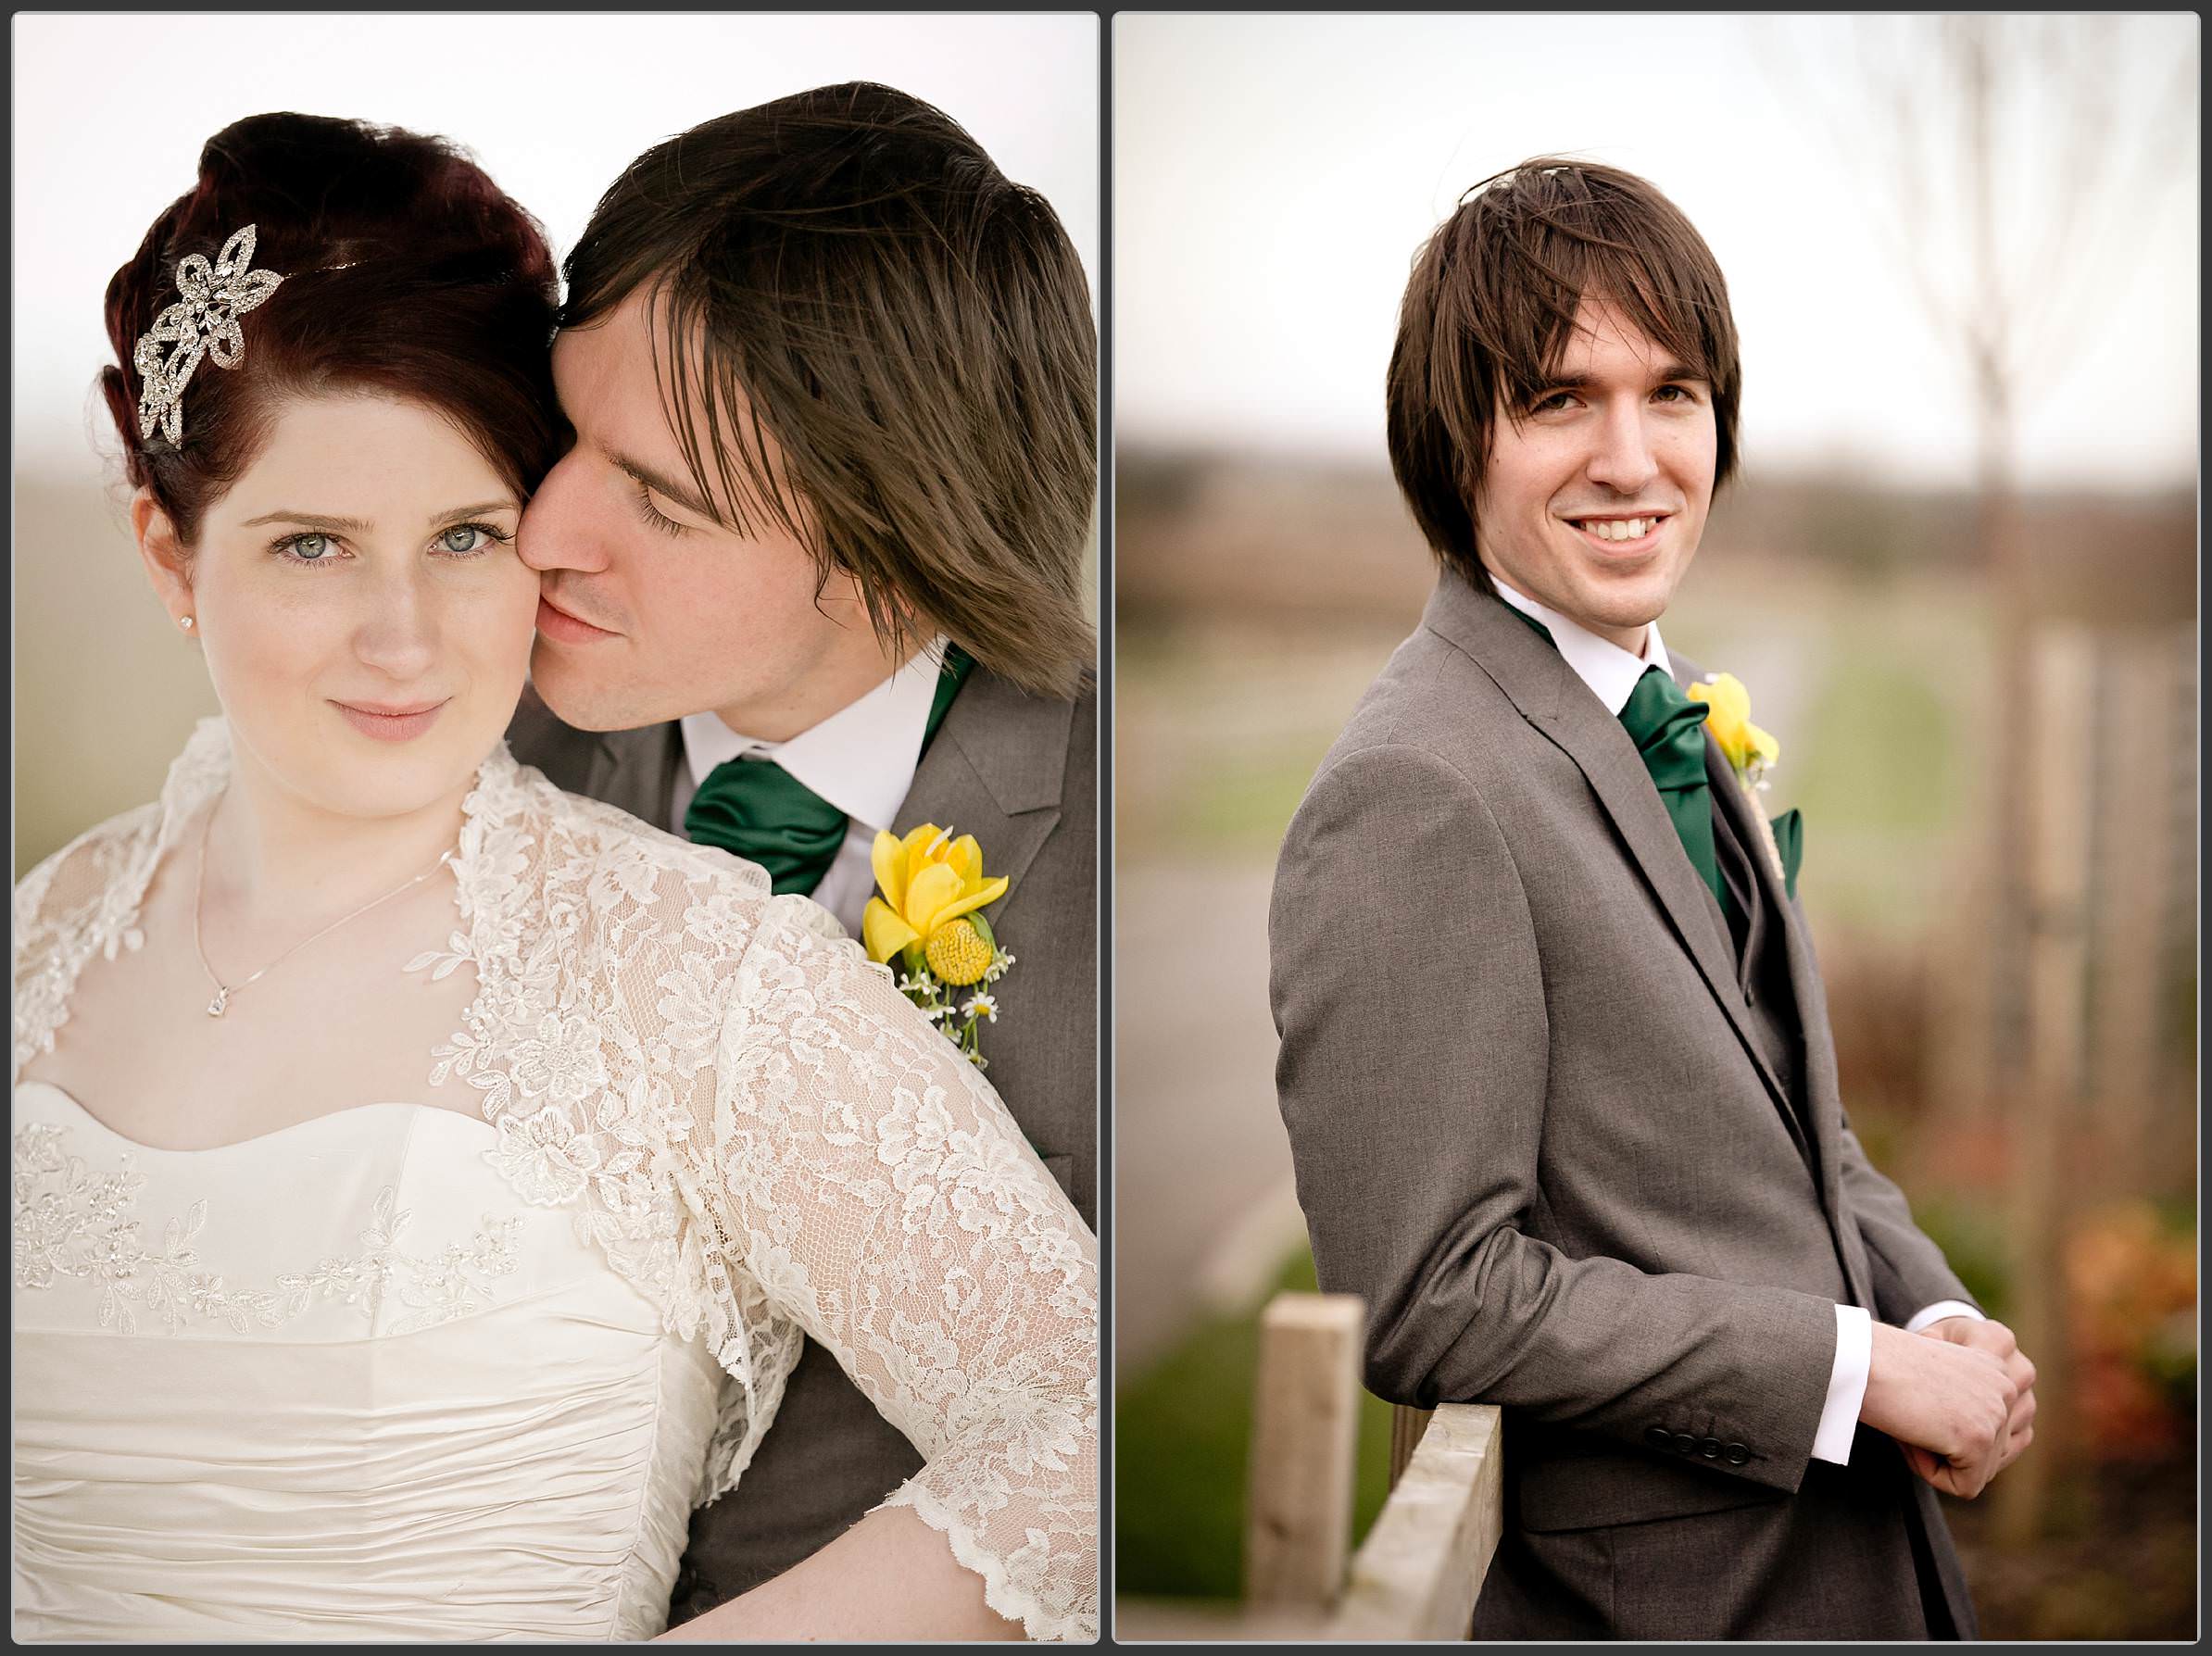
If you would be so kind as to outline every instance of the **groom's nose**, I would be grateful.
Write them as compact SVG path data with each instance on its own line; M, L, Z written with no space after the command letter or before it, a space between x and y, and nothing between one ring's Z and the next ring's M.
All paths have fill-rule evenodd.
M573 448L547 474L525 510L518 529L516 553L525 565L541 571L570 569L595 572L607 567L607 540L595 524L585 476L589 458Z
M1645 490L1658 473L1655 447L1640 406L1620 401L1604 408L1602 426L1595 435L1584 470L1590 480L1606 485L1621 496L1632 497Z

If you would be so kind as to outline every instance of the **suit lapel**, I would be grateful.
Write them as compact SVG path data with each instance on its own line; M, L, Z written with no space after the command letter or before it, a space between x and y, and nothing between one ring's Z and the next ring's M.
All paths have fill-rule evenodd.
M1764 846L1754 816L1755 809L1718 746L1708 734L1704 753L1708 784L1714 802L1716 830L1741 847L1741 862L1754 889L1748 896L1759 910L1749 925L1737 979L1740 993L1754 982L1759 967L1758 956L1771 947L1769 934L1787 931L1786 901ZM1806 1120L1811 1109L1809 1088L1804 1108L1792 1098L1784 1114L1792 1136L1810 1167L1825 1162L1826 1153L1806 1141ZM1698 669L1678 659L1674 662L1678 682L1685 685L1696 680ZM1801 1005L1804 997L1792 973L1791 999ZM1788 1097L1781 1076L1776 1074L1773 1085Z
M672 722L623 731L593 732L568 725L555 715L532 686L527 685L506 735L515 759L538 770L559 789L609 803L657 826L668 827L671 794L682 751L680 724Z
M1442 578L1429 605L1426 624L1469 653L1534 726L1565 752L1579 768L1738 1037L1739 1042L1788 1124L1791 1107L1781 1084L1760 1054L1728 949L1713 923L1710 894L1689 859L1632 739L1554 649L1495 598L1479 594L1455 576Z
M1023 876L1059 821L1073 703L1028 696L978 665L961 690L916 773L893 828L901 834L926 822L975 836L984 852L986 873L1009 878L1005 906L1012 910L1021 894Z
M1802 1068L1805 1114L1814 1136L1816 1175L1831 1226L1843 1211L1840 1173L1841 1115L1832 1037L1825 998L1809 940L1782 880L1764 848L1756 818L1757 805L1738 782L1716 745L1708 738L1707 765L1718 809L1725 809L1741 842L1753 849L1749 858L1763 902L1785 947L1791 998L1804 1049ZM1863 1257L1848 1245L1839 1248L1859 1305L1872 1305Z
M682 761L681 726L672 721L629 731L599 733L591 752L584 793L629 812L639 819L681 834L682 823L670 821L675 766Z

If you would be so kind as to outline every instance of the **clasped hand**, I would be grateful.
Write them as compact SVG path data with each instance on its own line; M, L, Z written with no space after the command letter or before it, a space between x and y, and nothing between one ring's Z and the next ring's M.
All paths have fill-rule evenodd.
M1897 1440L1916 1473L1938 1489L1963 1498L1973 1499L2033 1440L2035 1370L2006 1326L1993 1321L1952 1316L1912 1334L1879 1323L1874 1324L1869 1376L1859 1418Z

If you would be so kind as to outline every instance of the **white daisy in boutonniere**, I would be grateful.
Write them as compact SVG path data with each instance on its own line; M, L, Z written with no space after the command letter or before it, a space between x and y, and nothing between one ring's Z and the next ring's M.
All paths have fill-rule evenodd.
M1777 874L1791 897L1802 857L1802 818L1795 809L1770 822L1756 797L1768 789L1766 774L1778 762L1779 747L1776 737L1751 721L1749 691L1734 675L1726 672L1708 675L1707 682L1689 685L1687 695L1708 707L1707 728L1742 785L1753 808L1752 813Z
M896 985L945 1033L979 1069L988 1065L980 1049L980 1023L998 1018L997 999L985 991L1016 963L1013 956L1000 947L982 910L1005 895L1008 879L984 877L982 850L973 835L952 836L949 830L925 823L901 837L879 831L871 854L880 895L871 897L863 916L863 939L869 959L886 965L896 958L903 968ZM960 990L974 990L963 1005Z

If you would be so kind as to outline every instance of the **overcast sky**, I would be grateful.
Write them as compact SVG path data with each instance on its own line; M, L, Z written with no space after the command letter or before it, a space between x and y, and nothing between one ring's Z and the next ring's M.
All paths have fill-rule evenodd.
M1412 252L1468 183L1531 154L1564 149L1647 173L1690 212L1723 262L1745 345L1747 453L1753 467L1844 462L1925 482L1963 478L1972 455L1965 374L1917 306L1885 210L1896 193L1841 132L1875 119L1856 94L1856 26L1848 19L1161 16L1116 21L1116 421L1122 441L1200 441L1381 456L1380 378ZM18 463L90 470L86 391L104 353L99 292L160 207L189 185L203 138L239 115L277 107L360 116L442 132L467 144L565 248L620 166L654 141L706 117L835 79L881 79L937 102L972 128L1006 170L1052 199L1098 283L1097 23L1090 16L645 17L572 16L262 17L161 15L14 19L14 400ZM2196 109L2147 191L2061 246L2107 297L2061 330L2023 421L2022 470L2030 482L2171 483L2193 477L2197 436ZM2193 16L2116 22L2114 130L2122 132L2198 47ZM2043 270L2054 173L2065 165L2030 106L2004 148L2014 159L2009 270ZM1956 246L1955 219L1938 210L1929 245Z
M1745 358L1747 458L1754 469L1841 463L1922 483L1970 476L1973 424L1965 372L1929 327L1883 216L1897 189L1878 172L1867 133L1881 122L1859 89L1862 26L1848 18L1122 16L1114 28L1116 438L1341 452L1383 460L1381 388L1399 300L1414 250L1467 186L1529 156L1564 151L1645 174L1683 207L1715 250L1728 282ZM2193 76L2174 144L2154 165L2155 187L2121 193L2102 222L2055 212L2068 198L2044 83L2007 113L1999 145L2010 163L2000 228L2007 271L2034 286L2058 261L2085 258L2106 300L2056 333L2021 430L2021 472L2028 483L2172 483L2193 479L2197 444L2197 119ZM2124 140L2197 51L2198 19L2174 16L2105 21L2113 29L2110 130ZM1940 285L1961 289L1960 219L1939 188L1920 243L1937 251ZM1915 108L1936 128L1954 103L1929 83Z
M14 401L17 464L91 473L86 395L108 350L100 317L103 289L161 208L192 185L202 142L235 118L273 108L359 118L445 134L469 146L494 179L541 220L559 255L577 238L600 192L643 149L707 118L823 83L858 79L884 82L937 104L968 128L1008 175L1044 193L1069 231L1098 293L1100 25L1095 16L792 16L425 15L339 17L168 14L14 18Z

